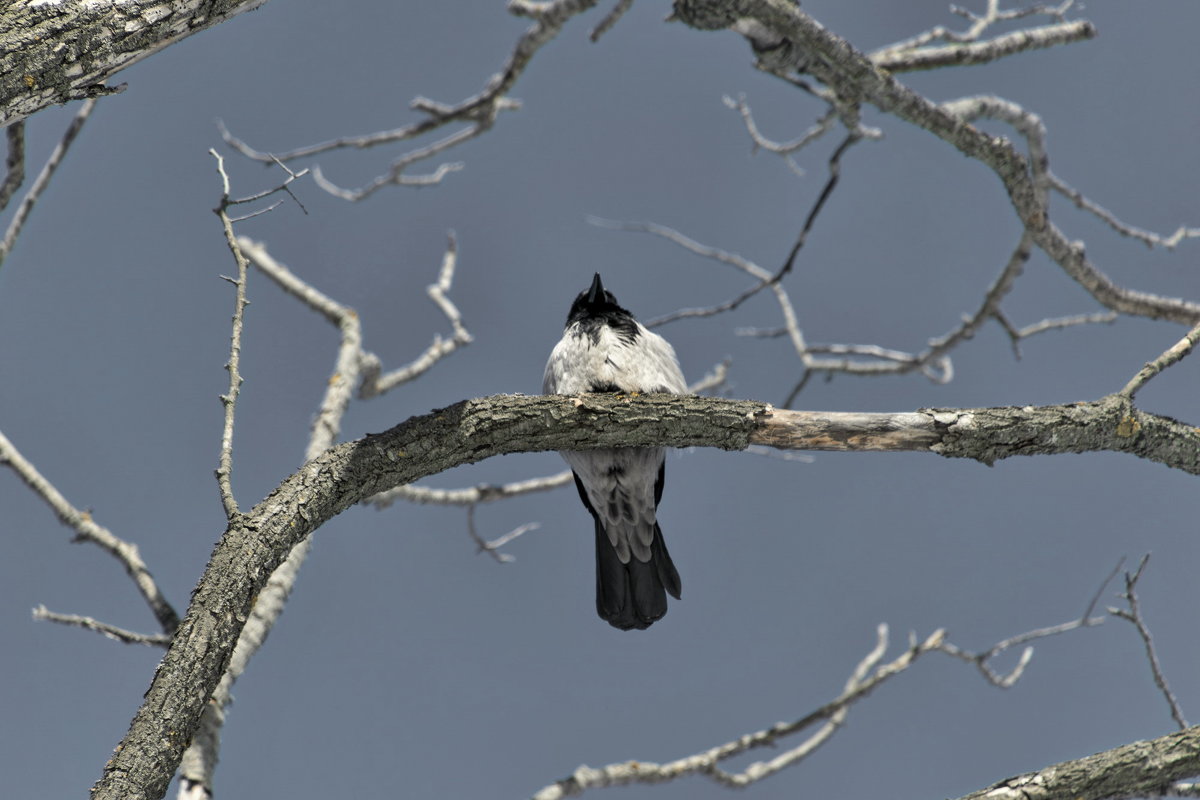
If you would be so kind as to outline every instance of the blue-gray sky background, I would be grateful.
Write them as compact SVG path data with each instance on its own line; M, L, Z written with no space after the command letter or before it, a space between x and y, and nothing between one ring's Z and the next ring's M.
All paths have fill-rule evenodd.
M1120 557L1154 553L1140 592L1166 671L1185 709L1200 718L1195 478L1120 454L1010 460L991 468L924 455L818 454L811 464L700 449L671 454L660 520L685 588L665 619L643 634L613 631L594 615L591 523L572 489L481 507L476 520L488 537L533 520L542 527L509 545L511 565L474 553L461 508L354 508L322 528L287 612L236 689L215 786L219 797L524 797L582 764L671 760L806 712L834 697L885 621L895 644L942 627L965 649L1077 616ZM258 148L276 150L403 125L416 95L453 103L481 89L529 22L508 16L500 3L274 2L164 51L118 75L129 90L100 104L0 272L0 428L73 503L137 546L180 611L224 525L214 479L233 289L218 277L235 269L213 213L221 187L208 148L221 146L215 119ZM655 238L588 226L586 215L657 222L775 268L823 182L834 137L799 155L805 178L751 146L741 120L720 98L744 93L768 137L796 137L824 109L810 98L755 71L741 37L662 23L670 4L643 0L596 45L585 38L602 11L575 20L537 56L512 93L524 106L445 159L466 164L436 188L393 188L355 206L298 183L307 216L293 202L239 227L315 286L360 312L368 347L395 368L448 328L423 291L435 277L449 228L461 245L453 296L477 341L412 385L350 410L342 434L354 438L470 396L535 391L571 299L598 270L621 302L643 318L736 295L748 279ZM756 796L953 797L1013 774L1171 730L1132 626L1112 621L1039 644L1025 679L1008 692L986 686L970 667L935 654L855 709L845 730L808 762L750 790ZM870 110L885 139L858 145L788 284L808 340L918 349L975 308L1017 240L1018 225L996 177L932 136ZM986 92L1019 102L1045 119L1053 170L1130 223L1165 232L1200 221L1200 71L1193 45L1200 4L1161 1L1086 4L1097 39L976 67L900 76L937 101ZM79 546L13 474L0 473L0 700L8 797L79 797L96 778L146 690L160 653L29 619L37 603L149 632L154 622L118 565L91 546ZM954 352L956 379L943 387L918 376L812 381L796 404L805 409L880 410L1083 401L1111 392L1184 333L1178 326L1124 318L1114 325L1069 329L1025 341L1020 362L995 323ZM251 506L296 468L336 351L333 329L252 273L234 465L236 495ZM665 326L690 380L731 356L730 395L780 403L799 375L786 342L737 337L738 327L779 325L775 305L762 296L732 315ZM1200 299L1196 244L1153 253L1056 199L1053 217L1119 285ZM851 3L811 0L804 9L864 50L940 25L960 26L941 0ZM1097 309L1089 296L1038 253L1004 308L1016 324ZM1200 362L1190 360L1159 377L1138 397L1143 408L1200 424ZM496 459L426 481L441 488L519 479L562 469L554 453ZM348 186L368 181L399 149L322 157L325 174ZM27 126L31 172L52 148L74 107L36 115ZM694 777L668 786L607 790L620 797L723 798L726 790ZM236 195L274 185L279 174L225 152Z

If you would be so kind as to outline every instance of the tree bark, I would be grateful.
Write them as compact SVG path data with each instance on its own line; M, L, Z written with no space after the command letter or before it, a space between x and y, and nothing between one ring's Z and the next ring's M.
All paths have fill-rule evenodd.
M1135 742L1077 760L1056 764L1037 771L1014 777L964 796L958 800L1049 800L1053 798L1122 798L1160 795L1174 782L1200 773L1200 726L1194 726L1151 740Z
M189 36L263 4L267 0L128 0L118 3L97 3L78 0L34 0L30 2L6 3L0 11L0 126L6 126L53 105L111 92L104 88L105 81L120 70Z
M711 446L734 451L755 444L789 449L927 452L991 462L1008 456L1110 450L1127 452L1200 475L1200 430L1131 408L1121 397L1061 406L985 409L931 410L893 414L801 412L778 410L765 403L705 397L596 395L574 397L500 395L465 401L409 420L385 432L335 446L307 463L249 512L234 517L215 548L187 611L128 731L93 790L94 798L133 800L162 797L197 726L204 707L226 667L255 597L271 574L296 544L338 513L379 492L464 464L507 453L620 446Z

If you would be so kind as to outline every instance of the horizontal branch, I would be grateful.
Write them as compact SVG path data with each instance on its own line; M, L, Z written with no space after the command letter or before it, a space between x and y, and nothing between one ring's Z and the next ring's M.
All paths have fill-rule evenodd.
M736 451L754 444L790 449L891 451L921 451L991 462L1008 456L1110 450L1128 452L1200 475L1200 431L1169 419L1141 412L1119 397L1062 406L918 411L906 413L834 413L783 411L764 403L707 397L660 395L632 397L622 395L542 396L498 395L463 402L411 419L387 431L332 447L303 466L253 509L231 520L193 594L193 601L127 733L92 792L95 798L161 798L197 725L203 709L226 666L256 594L293 547L332 517L373 494L464 464L507 453L626 446L715 447Z
M872 60L880 67L893 72L935 69L940 67L973 65L991 62L1006 56L1094 38L1097 34L1096 28L1088 21L1079 20L1036 28L1015 31L986 41L959 42L933 47L928 46L902 50L891 49L871 54Z

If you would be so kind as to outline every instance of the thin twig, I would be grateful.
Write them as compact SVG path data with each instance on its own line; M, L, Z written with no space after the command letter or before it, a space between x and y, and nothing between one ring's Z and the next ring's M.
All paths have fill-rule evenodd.
M3 238L0 242L0 266L11 251L30 213L85 123L90 116L97 102L95 98L89 98L83 102L58 143L30 188L26 193L11 220ZM10 134L10 159L12 155L13 134Z
M1045 332L1083 325L1094 324L1110 324L1116 321L1119 317L1118 313L1109 311L1107 312L1096 312L1045 319L1025 326L1013 332L1014 338L1018 340L1030 337Z
M1187 728L1188 724L1180 706L1169 686L1160 664L1151 634L1141 614L1138 597L1135 590L1136 585L1142 575L1150 557L1147 553L1141 559L1136 570L1132 575L1127 571L1124 576L1125 590L1120 596L1128 603L1128 609L1124 609L1112 607L1108 609L1110 613L1133 624L1143 642L1154 681L1167 702L1172 717L1181 730Z
M44 605L40 605L32 610L32 616L35 621L47 621L88 630L98 633L110 639L126 644L138 644L157 647L164 647L172 640L169 634L145 634L134 632L106 623L98 621L91 617L49 611Z
M727 358L713 366L713 368L701 378L688 386L688 394L699 394L713 390L723 386L727 380L731 359Z
M810 346L805 339L786 289L779 282L771 286L772 273L742 256L698 243L678 231L655 223L621 222L590 218L592 224L613 229L646 232L662 237L698 255L730 265L758 280L760 284L742 295L769 285L784 318L784 326L778 334L787 336L806 370L871 375L887 373L905 373L916 369L938 383L949 382L953 372L948 358L932 359L928 351L923 357L872 345L832 345ZM727 303L709 308L684 309L645 323L650 327L687 316L708 316L726 309ZM882 361L869 362L845 358L825 359L813 357L820 352L843 354L865 355Z
M589 39L594 43L617 23L622 16L633 6L633 0L618 0L617 2L607 15L593 28L589 35Z
M242 379L239 369L244 316L246 304L247 261L238 244L227 209L232 204L229 179L224 167L224 160L215 150L209 149L217 164L217 168L222 180L222 192L220 204L214 211L221 221L226 241L237 265L237 279L229 279L235 286L235 308L232 321L230 356L226 366L229 376L229 391L220 397L224 410L224 418L218 466L216 473L221 499L228 520L233 520L240 512L231 484L233 439L236 405Z
M233 686L262 645L284 607L311 546L311 536L295 546L280 566L276 568L257 597L231 657L229 664L201 718L200 727L181 761L178 797L182 800L211 797L211 780L218 758L225 709L231 699ZM361 320L353 310L329 298L299 278L271 257L265 246L244 237L237 237L238 246L245 258L287 292L319 313L339 329L340 337L336 359L315 419L303 458L311 460L337 442L341 423L358 382L363 361ZM302 174L288 171L290 176L298 178Z
M1039 5L1011 10L1000 10L998 0L987 0L987 9L981 16L961 7L951 6L951 11L969 20L972 24L964 31L954 31L940 25L902 41L880 48L869 57L878 64L888 63L908 53L918 52L927 45L938 40L954 43L965 43L976 42L990 27L999 22L1009 21L1036 15L1048 16L1060 23L1065 22L1065 15L1075 0L1066 0L1058 6Z
M879 664L887 649L888 631L886 624L877 628L877 643L852 671L841 694L834 700L793 722L780 723L702 752L667 763L659 764L640 760L613 764L600 768L579 767L571 776L547 786L533 795L533 800L555 800L579 794L586 790L635 783L659 783L690 775L701 775L728 787L743 787L776 773L810 755L844 723L850 706L892 677L908 669L922 653L936 649L945 632L938 630L921 644L914 643L896 659L886 664ZM804 741L766 762L755 762L739 772L729 772L718 767L719 762L753 749L776 746L780 740L809 728L818 723L825 723Z
M1085 20L1081 20L1014 31L986 41L955 43L937 47L924 47L902 51L889 50L879 51L869 56L876 65L891 72L926 70L944 67L976 65L992 62L1002 58L1036 49L1040 49L1092 39L1099 33L1093 24Z
M1000 641L987 650L977 653L963 650L947 642L938 649L947 654L975 665L988 682L1000 688L1011 688L1021 677L1033 654L1033 648L1028 646L1023 650L1016 666L1008 674L998 674L988 663L1002 652L1038 639L1054 636L1080 628L1092 627L1103 623L1104 618L1091 616L1106 588L1119 571L1123 562L1119 562L1105 579L1079 618L1062 624L1032 630Z
M942 652L976 665L987 680L994 685L1007 688L1019 679L1031 656L1032 648L1026 648L1020 664L1007 676L997 676L983 662L1006 649L1032 640L1099 623L1091 615L1098 598L1097 593L1080 619L1071 623L1030 631L997 643L980 655L971 654L946 641L945 630L937 630L921 643L911 636L908 648L892 662L879 665L887 649L888 629L885 624L878 627L876 645L853 670L840 696L797 720L776 725L738 738L700 753L662 764L639 760L613 764L600 768L579 767L572 775L547 786L533 795L533 800L555 800L580 794L586 790L635 783L659 783L694 774L702 775L725 786L740 788L763 779L805 758L828 739L844 722L850 707L889 679L907 670L921 656L929 652ZM777 746L781 740L822 722L826 723L804 741L765 762L755 762L740 772L728 772L717 766L721 761L756 748ZM1104 581L1107 586L1115 571Z
M401 500L421 504L471 506L481 503L492 502L532 493L552 490L573 482L570 469L555 474L502 484L482 484L472 487L456 489L440 489L410 485L399 486L368 498L364 502L382 510Z
M1051 187L1070 200L1079 208L1092 214L1101 220L1120 235L1141 241L1150 248L1158 246L1171 251L1184 239L1200 237L1200 228L1191 228L1181 225L1174 233L1166 236L1124 223L1111 212L1088 198L1056 175L1050 174Z
M1150 380L1164 370L1181 360L1189 354L1200 340L1200 323L1197 323L1187 334L1152 362L1148 362L1118 393L1132 401L1137 392Z
M478 552L486 552L499 563L509 563L516 560L515 556L500 552L499 548L526 533L540 527L540 523L534 522L524 524L493 540L485 540L477 531L475 524L475 514L476 504L472 503L467 506L467 530L469 535L476 544Z
M378 358L371 354L365 354L362 382L359 389L360 397L364 399L383 394L398 386L418 378L440 361L473 341L473 337L462 323L460 312L449 297L457 265L458 244L454 231L448 231L447 244L437 281L426 288L427 294L442 312L451 325L453 336L448 340L436 334L431 345L409 364L384 374Z
M757 125L751 109L744 96L740 96L735 100L728 96L723 96L723 103L729 108L738 112L741 117L755 149L761 149L784 156L791 156L797 151L817 140L834 128L837 117L836 109L831 108L814 123L805 133L788 142L778 142L770 139L763 135ZM804 174L802 169L789 157L788 164L800 177Z
M62 523L76 532L76 541L86 541L95 544L115 558L123 567L155 617L163 633L169 635L174 632L180 621L177 613L165 597L142 559L136 545L118 538L107 529L95 522L90 512L78 510L23 456L4 434L0 432L0 464L7 464L27 486L48 505Z
M597 4L598 0L549 0L545 2L510 0L508 7L510 13L531 18L534 22L518 39L500 72L491 77L482 91L453 106L418 97L411 104L414 109L425 114L425 119L396 129L359 136L344 137L279 153L271 153L254 149L233 135L219 122L221 134L226 143L248 158L268 163L277 160L287 162L341 149L363 149L415 139L448 125L462 123L466 126L428 145L414 149L394 160L387 171L357 189L344 188L331 181L318 168L314 168L314 179L318 186L337 197L351 201L359 201L390 185L427 185L441 181L449 173L462 168L462 164L444 163L431 173L417 177L406 174L407 168L484 133L492 127L501 112L520 108L520 103L506 96L537 52L557 35L571 18L588 10Z

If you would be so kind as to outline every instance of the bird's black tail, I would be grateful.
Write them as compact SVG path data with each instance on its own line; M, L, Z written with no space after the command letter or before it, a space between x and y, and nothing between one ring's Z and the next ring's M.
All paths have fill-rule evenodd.
M656 522L649 562L641 562L631 552L629 564L622 563L600 521L595 519L596 550L596 603L599 616L613 626L621 630L646 629L667 612L667 592L679 600L681 592L680 578L668 552L659 526Z

